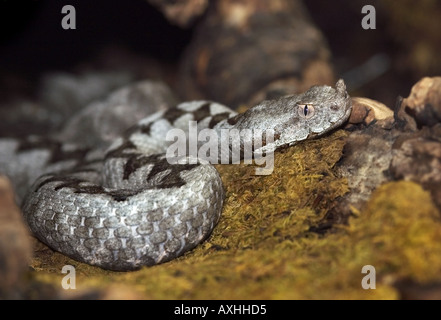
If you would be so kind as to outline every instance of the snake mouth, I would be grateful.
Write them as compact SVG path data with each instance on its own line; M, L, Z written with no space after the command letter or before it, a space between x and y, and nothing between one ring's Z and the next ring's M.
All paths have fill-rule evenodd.
M344 122L348 119L349 119L350 116L352 111L352 101L353 100L349 99L349 104L348 108L347 108L343 118L346 119L342 122Z
M330 126L326 129L321 132L310 132L307 137L306 139L314 139L320 136L322 136L330 132L332 132L338 128L348 120L352 111L352 104L350 103L343 116L339 119L334 122L330 122Z
M332 124L329 128L329 129L324 132L323 133L334 130L335 129L346 122L347 122L351 114L352 110L352 103L350 103L348 108L346 110L342 118L333 123Z

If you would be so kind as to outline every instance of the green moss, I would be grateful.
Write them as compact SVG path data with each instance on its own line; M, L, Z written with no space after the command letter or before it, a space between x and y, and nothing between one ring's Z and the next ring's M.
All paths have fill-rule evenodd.
M105 289L112 285L124 285L144 299L326 299L357 298L394 299L399 295L392 285L393 281L404 278L422 282L440 280L441 258L441 226L438 213L431 201L429 194L415 183L405 182L389 183L379 188L372 196L365 210L350 220L350 225L341 227L337 232L323 236L309 231L310 227L316 225L324 216L333 200L349 191L346 181L335 174L333 167L340 157L346 134L342 130L318 140L304 142L276 154L274 173L268 176L254 176L254 166L218 166L226 188L227 196L221 220L208 240L187 254L171 262L133 272L123 273L110 272L70 261L80 269L77 281L77 288L94 288ZM361 289L362 267L368 264L375 266L377 274L377 290L365 290ZM59 285L62 274L49 274L44 268L34 276L40 281L49 282ZM65 260L60 260L60 265L51 267L60 270Z
M429 193L425 191L417 184L410 182L397 182L387 184L379 188L373 196L366 209L356 223L354 220L349 229L351 238L356 241L360 249L364 251L367 258L371 260L396 278L410 278L419 282L427 282L441 279L441 254L441 225L439 219L439 213L435 208Z

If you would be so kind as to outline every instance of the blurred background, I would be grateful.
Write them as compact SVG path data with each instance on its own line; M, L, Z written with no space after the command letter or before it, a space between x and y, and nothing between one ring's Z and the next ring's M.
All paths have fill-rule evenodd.
M139 76L161 79L175 89L180 85L177 79L182 56L192 40L213 1L185 1L199 4L201 13L181 24L166 18L154 0L107 1L103 0L83 1L36 0L32 1L2 0L0 4L0 91L3 101L12 97L26 95L30 97L36 94L43 76L49 72L58 71L77 73L88 68L134 68ZM354 0L327 1L323 0L308 0L303 3L311 21L322 33L331 55L330 60L335 76L345 78L352 95L363 96L379 100L392 107L398 95L407 96L412 85L423 76L441 75L441 38L440 33L441 1L432 0L410 1L374 0L370 1ZM74 5L76 12L76 30L64 30L61 26L61 7L66 4ZM376 10L376 30L364 30L361 26L362 15L361 8L367 4L373 5Z

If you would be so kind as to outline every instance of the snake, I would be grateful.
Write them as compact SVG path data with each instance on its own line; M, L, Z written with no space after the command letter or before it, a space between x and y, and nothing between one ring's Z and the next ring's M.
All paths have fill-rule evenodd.
M32 137L21 143L13 140L0 142L0 171L8 175L8 168L18 168L25 162L41 162L42 172L32 173L31 177L38 176L22 200L21 206L24 217L33 235L53 249L75 260L113 271L129 271L170 261L192 249L209 237L221 217L225 193L220 175L210 161L190 161L190 154L181 161L170 163L167 158L167 150L172 143L166 138L169 131L179 129L188 134L190 121L197 123L197 130L210 129L219 140L224 130L271 130L274 139L262 142L260 151L268 154L280 148L293 145L297 142L318 137L344 124L351 112L352 104L344 82L341 78L335 86L317 85L302 93L260 102L243 113L238 113L219 103L203 100L183 102L172 108L158 111L141 120L114 141L104 152L84 149L43 138ZM240 142L241 146L256 137L243 135ZM47 148L44 159L36 156L43 148ZM231 152L232 148L229 144L218 152ZM13 157L21 153L20 161Z

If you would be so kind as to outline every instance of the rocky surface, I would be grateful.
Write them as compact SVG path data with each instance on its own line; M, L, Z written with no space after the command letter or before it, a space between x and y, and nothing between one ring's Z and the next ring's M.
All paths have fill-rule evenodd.
M418 182L427 190L431 193L433 200L441 211L441 77L434 78L424 78L413 87L410 96L403 100L397 113L397 117L398 127L402 129L402 134L396 140L393 146L393 158L390 167L390 171L393 178L397 180L400 179Z
M26 285L24 276L31 258L31 244L27 226L25 224L20 211L16 205L14 199L14 192L8 179L4 176L0 175L0 299L15 299L22 298Z

